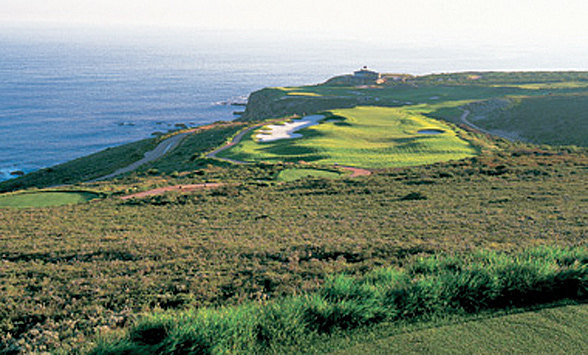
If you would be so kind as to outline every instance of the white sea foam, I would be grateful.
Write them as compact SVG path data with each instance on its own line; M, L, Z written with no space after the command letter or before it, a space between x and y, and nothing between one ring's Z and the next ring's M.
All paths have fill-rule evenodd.
M16 175L10 174L16 171L21 171L15 166L10 166L12 167L4 168L0 168L0 181L4 181L10 179L15 178L18 176Z

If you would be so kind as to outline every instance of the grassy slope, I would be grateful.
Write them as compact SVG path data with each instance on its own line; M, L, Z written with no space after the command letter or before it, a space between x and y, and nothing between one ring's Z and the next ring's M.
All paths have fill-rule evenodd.
M243 128L243 125L219 125L218 127L200 132L186 137L177 148L167 154L163 158L143 166L137 170L141 172L151 169L156 169L161 173L183 172L196 170L204 167L208 164L215 163L219 163L216 161L202 158L203 154L211 150L211 147L216 147L222 145L230 137Z
M361 274L377 266L393 264L410 254L483 248L509 250L540 244L574 245L585 240L588 170L579 168L588 164L586 155L566 154L547 156L542 151L524 150L514 156L496 157L389 172L358 179L322 180L305 179L277 186L242 185L221 190L201 191L187 195L171 195L128 203L113 199L77 206L65 206L34 210L0 210L0 256L3 260L0 299L0 332L24 339L29 343L67 348L86 341L88 336L100 330L124 325L132 319L134 313L159 307L169 309L216 304L238 303L246 299L273 297L314 289L330 274L344 272ZM261 176L275 167L235 167L228 176ZM36 330L57 332L61 338L57 343L35 338ZM412 192L423 194L426 199L414 201L401 199ZM198 178L209 179L222 170L213 167Z
M26 193L19 193L0 196L0 207L15 207L19 208L28 207L40 207L57 206L69 204L74 204L88 201L99 197L99 195L91 192L51 192Z
M571 95L557 95L545 97L525 97L513 100L508 108L495 110L485 113L476 121L481 127L493 130L516 132L522 137L532 142L555 145L569 145L588 146L588 95L584 94L580 95L575 94ZM473 118L476 119L476 108L474 105Z
M42 188L57 185L70 184L74 184L109 174L142 158L144 153L155 148L158 142L157 138L152 138L127 144L113 148L109 148L100 152L35 172L30 173L22 177L6 181L0 183L0 192L10 191L18 189L23 189L33 187Z
M20 178L10 180L0 183L0 192L31 188L33 187L40 188L64 184L75 184L108 174L128 165L142 158L144 153L154 148L160 140L152 138L112 148L62 164L28 174ZM194 133L185 138L174 151L155 161L144 165L138 168L137 173L142 174L149 170L165 174L169 174L173 172L180 172L193 171L205 167L210 164L222 165L218 161L202 158L202 154L217 146L222 144L237 131L241 129L241 125L220 125L219 127ZM104 185L109 183L98 184L98 188L117 190L115 182L108 188Z
M398 108L363 106L352 109L343 109L329 111L336 117L343 117L344 121L327 122L298 131L305 137L297 139L290 139L261 143L253 140L254 132L238 145L222 153L222 157L248 161L309 161L322 164L336 164L373 168L393 167L428 164L441 161L457 160L476 155L476 149L458 137L447 124ZM417 133L420 129L438 128L446 132L439 135L426 135Z
M395 116L436 117L460 124L461 111L458 107L474 102L500 99L523 100L522 104L492 116L480 126L502 130L517 130L522 138L526 137L537 143L560 144L565 141L572 144L585 145L584 113L582 97L588 89L587 74L571 72L561 73L516 73L466 73L433 75L413 79L407 84L394 83L375 87L354 87L321 85L272 89L267 101L278 108L280 115L303 112L298 107L289 112L285 103L304 98L305 107L314 107L312 103L315 99L318 107L326 100L347 100L358 105L369 105L401 107L396 109ZM304 129L305 138L294 141L282 141L260 144L253 141L254 133L248 135L245 142L221 155L247 161L297 161L301 160L322 163L336 163L377 168L385 166L415 165L446 160L447 157L431 154L427 160L421 155L417 160L406 154L409 150L421 152L422 144L418 147L408 142L405 149L385 149L381 146L369 151L369 146L386 132L395 133L389 126L380 126L383 130L365 140L355 140L357 149L349 149L349 142L359 137L347 135L344 128L331 123ZM272 113L266 110L262 113L266 116ZM422 151L432 150L430 145ZM392 112L392 108L380 108ZM369 119L379 116L372 114ZM350 112L357 109L344 110Z
M336 350L336 354L430 354L502 354L511 353L524 354L551 353L579 354L588 352L588 305L574 305L562 307L544 309L523 313L460 323L407 332L390 336L386 336L382 328L378 334L372 334L370 340L353 346Z

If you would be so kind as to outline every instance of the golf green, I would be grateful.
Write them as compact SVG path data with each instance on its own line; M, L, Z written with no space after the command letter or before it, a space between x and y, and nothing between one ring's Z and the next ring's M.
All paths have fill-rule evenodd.
M102 195L96 193L83 191L74 191L70 192L62 191L44 191L42 192L8 194L0 195L0 207L24 208L31 207L40 207L57 206L69 204L77 204L98 198Z

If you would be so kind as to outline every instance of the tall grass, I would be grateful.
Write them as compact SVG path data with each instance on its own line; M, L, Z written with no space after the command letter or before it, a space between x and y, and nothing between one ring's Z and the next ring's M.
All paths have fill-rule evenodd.
M102 339L91 353L96 354L135 354L146 353L179 354L273 353L281 346L302 343L314 334L331 332L376 324L384 321L415 320L452 314L469 314L487 310L530 306L567 299L584 300L588 297L588 247L562 248L540 247L512 255L483 251L467 255L443 255L414 259L407 263L404 269L389 268L376 270L361 278L340 275L330 278L318 292L270 302L248 303L237 307L205 308L177 313L159 313L146 316L135 323L124 336L116 339Z

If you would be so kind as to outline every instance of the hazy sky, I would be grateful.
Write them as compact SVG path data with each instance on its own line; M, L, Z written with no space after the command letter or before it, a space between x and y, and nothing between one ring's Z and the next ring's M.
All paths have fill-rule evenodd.
M212 29L258 29L278 32L310 34L326 36L417 41L458 40L502 41L516 43L560 43L583 46L588 32L588 1L581 0L361 0L123 0L0 0L0 23L26 22L96 24L111 26L119 24L198 27Z

